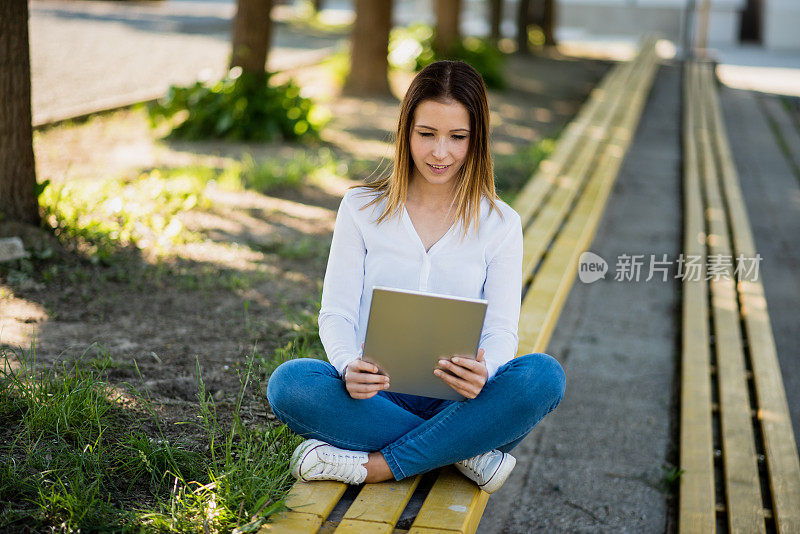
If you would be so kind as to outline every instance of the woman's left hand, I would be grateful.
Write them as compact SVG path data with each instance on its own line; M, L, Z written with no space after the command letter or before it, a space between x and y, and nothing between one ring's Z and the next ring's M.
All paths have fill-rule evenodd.
M475 398L480 392L487 381L488 373L483 356L484 354L484 349L479 349L475 359L464 357L455 356L449 359L440 359L438 368L434 370L434 374L440 378L448 385L457 392L463 396L469 399Z

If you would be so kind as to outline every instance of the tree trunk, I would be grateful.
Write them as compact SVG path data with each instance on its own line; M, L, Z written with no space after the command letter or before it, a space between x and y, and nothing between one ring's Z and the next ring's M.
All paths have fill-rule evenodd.
M525 55L530 55L530 50L528 44L528 27L530 23L531 13L531 0L519 0L517 16L517 53Z
M260 76L266 72L266 60L270 46L271 28L270 12L272 5L272 0L238 0L236 15L233 22L233 42L230 68L238 66L242 68L243 72Z
M553 46L557 45L554 34L556 15L556 0L544 0L542 28L544 33L546 47L547 46Z
M28 0L2 0L0 7L0 220L24 222L38 226L41 222L36 193L36 178L32 143L30 65L28 30Z
M453 45L460 42L460 33L459 28L461 5L461 0L435 0L434 4L436 24L434 43L433 46L437 54L444 54Z
M389 34L392 23L392 0L355 0L356 18L352 31L350 72L345 83L344 92L353 95L391 95L387 76L388 72L388 48Z
M318 12L322 10L324 6L322 5L324 4L323 0L313 0L312 4L316 12Z
M489 5L490 34L489 38L492 44L496 46L501 37L501 24L503 16L503 0L490 0Z

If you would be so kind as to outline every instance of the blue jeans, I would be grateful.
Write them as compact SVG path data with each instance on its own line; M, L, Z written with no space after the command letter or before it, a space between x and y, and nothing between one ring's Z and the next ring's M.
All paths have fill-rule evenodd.
M273 413L292 430L303 437L318 439L343 449L382 453L394 476L398 480L466 459L493 449L509 452L563 399L566 381L564 372L557 360L547 354L535 353L516 358L502 365L476 398L463 401L451 401L383 391L368 399L353 399L333 366L327 362L314 359L298 359L285 362L275 370L269 380L267 394Z

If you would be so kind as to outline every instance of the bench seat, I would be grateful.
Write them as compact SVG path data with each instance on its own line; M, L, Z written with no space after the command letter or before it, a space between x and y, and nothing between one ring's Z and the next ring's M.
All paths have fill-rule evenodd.
M680 456L679 532L684 533L726 531L800 533L800 463L760 276L735 277L736 257L757 261L755 245L721 115L712 63L691 61L684 67L684 255L700 257L701 275L683 279L682 324ZM707 261L714 256L733 259L723 271L706 272Z
M512 207L521 215L524 231L523 290L519 332L519 355L534 352L544 352L577 271L578 258L591 242L617 174L637 126L657 68L655 40L647 39L635 60L616 65L593 91L577 115L564 131L552 156L541 163L535 174L516 198ZM262 528L262 532L303 532L469 533L475 532L489 496L450 466L432 474L415 476L407 480L365 485L351 502L340 502L346 491L346 485L333 482L295 483L286 504L289 510ZM432 476L430 487L420 481ZM402 517L408 516L412 524L406 525ZM344 515L337 514L334 509L344 509Z

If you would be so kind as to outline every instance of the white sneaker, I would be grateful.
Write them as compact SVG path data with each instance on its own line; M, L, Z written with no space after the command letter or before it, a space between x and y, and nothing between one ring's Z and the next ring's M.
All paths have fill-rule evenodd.
M516 459L509 454L496 450L492 450L465 460L460 461L454 464L457 469L467 477L476 482L481 489L486 492L491 494L501 487L513 469L516 463Z
M291 458L292 474L295 478L305 481L322 480L335 480L351 484L362 484L367 476L367 471L364 465L368 460L368 452L355 451L340 449L320 440L308 439L296 448Z

